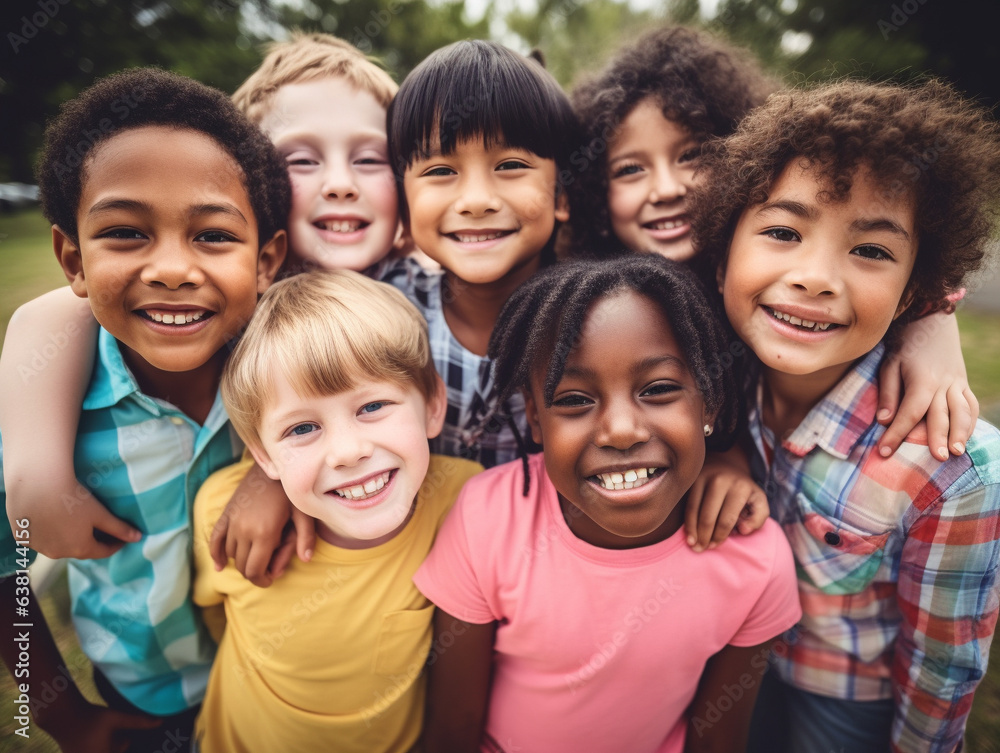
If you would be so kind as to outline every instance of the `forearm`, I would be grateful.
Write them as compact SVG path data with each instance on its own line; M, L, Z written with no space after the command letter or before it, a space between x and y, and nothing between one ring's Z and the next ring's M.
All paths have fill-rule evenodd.
M67 288L53 291L22 306L11 319L0 358L0 428L4 443L4 475L8 497L9 518L28 516L31 512L32 490L40 485L47 489L68 489L74 485L73 454L80 410L94 362L97 325L90 314L89 306Z
M996 494L980 490L933 506L911 530L902 552L897 601L902 620L894 648L892 677L895 688L896 712L892 734L893 750L950 753L961 741L976 687L986 673L990 640L997 622L997 575L994 554L1000 535L1000 514Z

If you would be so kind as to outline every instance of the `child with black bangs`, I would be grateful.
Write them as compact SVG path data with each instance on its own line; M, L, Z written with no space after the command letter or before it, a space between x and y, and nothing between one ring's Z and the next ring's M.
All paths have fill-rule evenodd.
M750 53L701 31L682 27L665 27L653 30L623 47L600 72L585 79L572 92L573 106L586 131L585 141L589 148L575 157L574 166L580 168L569 188L574 211L570 221L573 237L602 257L629 252L653 252L691 263L708 282L715 272L701 265L693 239L689 194L702 180L700 153L704 143L732 133L743 117L777 88ZM878 421L889 426L879 443L882 455L891 455L917 423L926 418L931 452L941 461L951 453L961 456L978 414L978 403L969 388L953 310L956 293L947 289L941 299L927 304L924 319L914 320L904 333L905 345L884 361L880 382Z
M943 460L931 456L924 436L911 436L891 458L878 451L886 429L876 421L881 370L908 323L961 284L980 264L998 219L995 199L1000 191L1000 126L987 114L940 81L910 86L843 82L776 95L744 121L736 133L704 151L704 178L691 208L704 258L716 266L730 324L760 360L749 394L754 477L767 489L773 517L783 526L795 556L804 616L774 655L759 699L753 751L949 752L959 749L975 688L985 673L998 610L997 572L1000 555L1000 431L980 420L962 453Z

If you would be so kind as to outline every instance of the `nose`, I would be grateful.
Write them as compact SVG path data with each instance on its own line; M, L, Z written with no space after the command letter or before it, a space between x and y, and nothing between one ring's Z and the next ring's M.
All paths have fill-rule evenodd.
M356 185L355 176L347 163L331 162L326 164L321 191L325 198L350 199L357 198L359 191Z
M460 214L478 217L501 211L501 201L495 189L492 177L475 173L467 176L460 186L459 197L455 203L455 210Z
M828 250L814 247L808 248L803 244L798 253L788 259L793 262L786 275L787 282L794 288L812 297L834 296L842 292L842 279L836 254Z
M198 287L204 283L205 277L199 261L199 253L185 242L179 241L162 241L155 244L149 250L149 258L139 276L145 284L156 286L162 286L172 290L179 289L184 286Z
M672 202L685 196L687 192L687 185L681 171L674 165L665 162L654 167L653 180L649 200L652 204Z
M370 457L373 451L373 444L362 433L355 430L343 430L327 434L329 438L326 450L326 463L331 469L349 468L354 466Z
M649 441L651 435L637 408L631 400L617 400L606 404L603 408L600 416L598 429L595 439L595 444L600 447L611 448L619 450L627 450L639 444Z

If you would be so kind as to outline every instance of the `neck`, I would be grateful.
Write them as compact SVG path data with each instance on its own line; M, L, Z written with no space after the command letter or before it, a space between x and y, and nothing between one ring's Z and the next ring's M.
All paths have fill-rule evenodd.
M798 427L814 406L828 394L854 365L849 363L847 366L840 365L806 375L796 375L778 371L767 367L762 368L763 381L762 421L774 434L778 441L784 439Z
M513 270L498 281L487 283L471 283L460 279L448 270L444 270L442 296L445 319L452 333L461 345L474 354L481 356L486 356L490 336L503 307L516 288L540 268L540 257L534 257L530 262Z
M226 355L225 348L216 353L210 360L195 370L183 372L172 372L159 369L125 346L120 344L124 360L134 375L143 393L150 396L170 403L199 424L203 424L214 403Z

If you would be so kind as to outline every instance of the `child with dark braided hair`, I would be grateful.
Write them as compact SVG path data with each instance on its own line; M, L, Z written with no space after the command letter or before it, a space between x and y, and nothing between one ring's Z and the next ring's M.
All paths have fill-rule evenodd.
M699 30L670 26L654 29L623 47L604 68L576 85L570 99L585 132L587 148L574 157L575 179L567 184L573 211L569 220L575 248L586 248L602 258L633 252L653 252L700 266L692 240L689 194L703 179L700 154L705 143L732 133L746 114L762 103L777 87L747 50L741 49ZM969 388L953 309L960 292L948 291L951 295L934 302L903 333L904 346L885 360L880 377L878 421L888 427L878 446L882 456L891 456L917 424L926 418L929 448L938 461L962 453L976 423L979 404ZM714 278L714 270L701 269L706 284Z
M537 273L515 291L502 310L488 347L503 393L523 392L531 435L544 451L488 470L468 481L414 582L437 607L430 665L425 744L432 751L567 751L655 753L706 750L742 751L758 683L743 680L762 671L771 640L800 616L790 549L770 519L756 535L731 537L712 550L698 555L683 541L685 499L704 465L708 435L730 433L736 425L738 385L733 370L713 374L713 359L727 347L726 333L692 271L656 255L636 255L609 260L564 262ZM720 697L727 700L726 724L711 714ZM725 694L726 687L740 689L739 697Z

